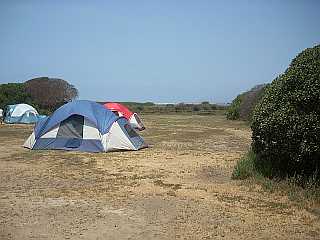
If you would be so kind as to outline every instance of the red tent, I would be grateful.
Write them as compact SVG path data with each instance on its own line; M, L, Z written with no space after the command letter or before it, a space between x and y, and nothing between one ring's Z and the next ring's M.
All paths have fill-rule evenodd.
M128 120L130 120L130 118L133 114L133 112L131 112L128 108L123 105L118 103L108 102L109 103L105 103L104 106L108 109L112 111L115 111L121 113L121 115L122 115Z
M141 131L145 129L145 128L142 122L137 114L130 111L127 107L123 105L118 103L108 102L109 103L105 103L104 106L105 107L110 110L116 113L117 115L125 117L128 120L132 127Z

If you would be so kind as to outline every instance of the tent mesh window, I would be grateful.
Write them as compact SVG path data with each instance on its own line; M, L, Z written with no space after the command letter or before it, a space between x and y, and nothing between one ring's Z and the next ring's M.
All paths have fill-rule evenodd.
M118 111L112 111L115 115L119 116L119 115Z
M57 134L57 138L62 138L71 139L78 138L82 139L83 137L83 133L84 117L79 115L73 115L68 118L60 123L60 126Z
M141 119L139 118L137 114L134 115L134 116L137 122L140 126L143 126Z
M28 111L24 114L28 117L35 117L35 114L32 112L30 111Z
M125 124L124 127L130 137L130 138L137 137L139 136L135 131L129 124Z

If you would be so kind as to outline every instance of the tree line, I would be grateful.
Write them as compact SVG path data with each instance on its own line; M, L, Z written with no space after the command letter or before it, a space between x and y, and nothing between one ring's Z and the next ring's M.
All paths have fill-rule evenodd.
M134 112L151 114L154 113L172 114L177 113L181 113L204 114L215 114L216 110L225 110L225 107L216 104L210 103L208 101L204 101L200 103L183 103L183 102L175 104L157 104L150 102L143 103L131 102L121 102L127 107Z
M39 77L27 81L23 83L9 83L0 85L0 108L4 109L8 105L23 103L29 104L37 108L41 114L48 114L50 113L65 103L77 98L79 93L75 86L62 79L54 78L43 77Z

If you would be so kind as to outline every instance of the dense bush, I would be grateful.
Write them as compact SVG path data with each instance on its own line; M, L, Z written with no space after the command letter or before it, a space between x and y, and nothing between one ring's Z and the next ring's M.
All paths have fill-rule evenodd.
M294 59L284 74L275 79L267 90L263 98L257 106L255 110L252 122L253 140L252 146L256 156L256 166L266 175L272 177L276 176L279 177L294 176L298 175L308 177L315 174L319 177L320 157L320 45L313 48L306 49Z
M26 93L25 89L25 85L22 83L9 83L7 84L1 84L0 87L0 108L3 109L8 105L12 104L21 103L25 103L29 104L34 105L34 103L30 95Z
M227 114L227 119L232 120L240 120L251 121L253 113L255 107L262 98L267 87L267 85L265 84L259 84L261 85L257 85L250 90L248 91L238 95L232 102L228 109Z
M244 94L239 108L239 117L241 120L250 121L252 120L253 113L256 106L262 98L264 95L266 88L267 90L268 84L260 84L262 85L257 85L249 91Z
M227 113L226 112L227 119L232 120L238 120L240 117L240 106L243 98L243 94L240 94L233 100L231 104L228 108Z

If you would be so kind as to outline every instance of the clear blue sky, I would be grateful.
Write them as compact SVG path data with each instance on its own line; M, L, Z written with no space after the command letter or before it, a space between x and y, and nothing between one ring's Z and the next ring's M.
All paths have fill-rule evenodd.
M40 1L25 0L7 1L1 0L0 5L0 83L13 82L22 82L35 77L46 76L65 79L80 89L80 99L123 101L184 102L194 102L207 100L217 102L229 102L239 93L257 84L269 82L286 69L292 58L302 50L320 43L320 1L315 0L261 1L257 0L245 1L182 0L108 1Z

